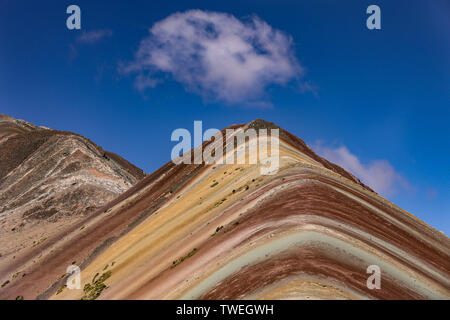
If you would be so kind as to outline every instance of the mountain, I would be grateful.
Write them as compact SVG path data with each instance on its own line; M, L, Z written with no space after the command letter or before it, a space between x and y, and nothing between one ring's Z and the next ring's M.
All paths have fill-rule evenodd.
M266 170L274 155L260 155L256 164L207 164L203 161L197 164L177 164L170 162L144 178L128 190L59 237L55 237L37 245L38 250L7 269L0 270L2 283L9 281L0 291L0 298L13 299L21 295L26 299L315 299L450 299L450 239L377 194L348 172L314 153L303 141L270 122L256 120L248 124L233 125L221 131L224 136L227 129L235 129L235 136L252 128L261 134L241 143L232 136L221 142L216 135L201 146L204 151L217 142L222 146L231 144L235 153L243 149L247 160L251 155L248 148L242 149L247 144L263 145L262 129L279 129L279 167L270 172ZM81 267L81 290L66 288L67 267L73 264ZM381 289L369 289L367 283L374 265L381 273ZM196 151L187 158L195 160Z
M0 244L0 273L2 277L13 269L26 266L39 255L44 242L55 237L59 237L72 227L90 217L100 208L120 195L146 176L144 172L117 155L104 150L87 139L77 134L53 130L43 127L39 127L22 120L17 120L5 115L0 115Z

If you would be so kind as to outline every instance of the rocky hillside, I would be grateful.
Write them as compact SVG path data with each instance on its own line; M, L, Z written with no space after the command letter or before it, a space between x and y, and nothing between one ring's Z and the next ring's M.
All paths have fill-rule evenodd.
M75 223L84 219L134 185L145 176L144 172L120 157L104 150L87 139L74 133L58 131L36 126L22 120L17 120L5 115L0 115L0 243L0 268L6 269L15 264L28 251L53 235L62 232Z

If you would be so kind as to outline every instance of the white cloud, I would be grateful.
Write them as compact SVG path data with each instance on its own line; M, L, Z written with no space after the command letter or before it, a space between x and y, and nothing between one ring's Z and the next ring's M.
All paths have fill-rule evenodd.
M284 85L302 75L303 70L294 55L292 38L284 33L273 28L265 22L255 16L244 22L229 14L196 10L191 10L186 12L173 14L158 22L149 30L150 35L142 40L134 61L121 68L124 73L137 73L136 85L140 90L156 86L161 79L161 73L171 74L175 80L183 84L186 89L200 95L205 99L219 101L229 104L264 104L265 90L271 84Z
M321 143L316 143L314 149L319 155L336 164L355 175L364 183L383 196L389 196L395 194L400 189L410 190L411 188L409 184L394 168L387 160L373 160L366 164L362 163L359 158L348 150L346 146L342 146L335 148L323 146Z
M77 42L82 43L88 44L92 44L97 42L107 37L113 36L112 35L112 31L107 29L100 29L102 30L83 31L77 38Z

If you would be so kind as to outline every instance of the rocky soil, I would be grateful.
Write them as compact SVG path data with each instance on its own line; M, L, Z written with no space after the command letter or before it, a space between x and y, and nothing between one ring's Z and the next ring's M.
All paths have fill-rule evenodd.
M22 120L17 120L5 115L0 116L0 266L9 266L28 249L35 247L56 233L62 232L74 224L93 214L100 208L127 190L145 177L145 173L122 158L110 152L105 151L86 138L74 133L58 131L43 127L39 127Z

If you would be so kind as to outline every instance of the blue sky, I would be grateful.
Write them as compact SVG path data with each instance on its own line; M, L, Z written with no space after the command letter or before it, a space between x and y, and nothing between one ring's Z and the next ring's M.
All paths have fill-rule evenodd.
M322 154L357 173L360 177L378 186L387 198L448 235L450 231L450 128L450 26L448 1L224 1L163 1L103 1L42 1L0 0L0 112L51 128L77 132L88 137L106 149L118 153L148 172L152 172L170 159L170 152L175 143L170 141L171 132L178 127L193 130L193 120L202 120L204 128L222 128L234 123L245 123L257 118L272 121L300 137ZM182 64L179 47L161 48L177 61L170 70L147 63L148 51L156 50L153 41L166 39L154 28L153 38L149 39L149 29L174 14L180 12L178 19L190 18L185 12L192 9L221 13L218 17L228 17L222 24L229 33L237 26L261 41L260 28L249 27L257 15L274 33L281 32L281 40L274 50L288 49L279 59L264 62L268 71L264 77L252 77L251 71L238 70L238 76L226 74L227 85L208 86L204 78L187 79L190 64ZM81 7L81 30L67 30L66 25L66 7L75 3ZM381 30L367 30L365 10L371 3L381 7ZM259 89L237 92L237 87L247 84ZM234 70L219 59L222 73ZM145 54L139 59L136 55L139 49ZM285 62L294 69L280 67Z

